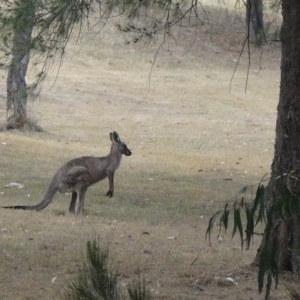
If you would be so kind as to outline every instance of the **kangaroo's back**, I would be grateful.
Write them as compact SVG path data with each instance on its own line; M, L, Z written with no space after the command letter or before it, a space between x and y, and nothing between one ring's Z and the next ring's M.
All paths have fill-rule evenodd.
M102 157L85 156L76 158L69 161L64 165L57 171L57 179L60 184L68 182L70 185L70 189L76 183L83 183L84 180L87 180L89 185L91 185L102 180L107 177L107 170L110 164L109 158L108 160L107 157Z

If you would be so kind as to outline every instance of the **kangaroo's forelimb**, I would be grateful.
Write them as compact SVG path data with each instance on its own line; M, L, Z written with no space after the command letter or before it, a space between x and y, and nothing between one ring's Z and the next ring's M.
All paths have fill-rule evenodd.
M108 171L107 176L108 176L109 184L109 189L107 193L106 192L106 196L109 196L111 198L113 196L114 190L114 172L112 171Z

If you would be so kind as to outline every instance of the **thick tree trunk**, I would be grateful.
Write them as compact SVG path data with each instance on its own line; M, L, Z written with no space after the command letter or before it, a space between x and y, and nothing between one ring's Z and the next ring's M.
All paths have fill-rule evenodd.
M246 7L246 23L250 41L256 43L260 47L262 43L264 26L263 19L263 5L262 0L247 0Z
M278 180L278 177L293 171L292 176L284 176L284 182L292 194L296 195L300 195L300 33L300 0L282 0L282 9L283 21L281 33L282 50L281 69L281 81L276 130L275 152L272 167L271 179L268 186L267 193L268 199L275 205L287 199L283 197L282 190L282 180ZM279 265L282 269L294 271L298 270L300 265L299 261L300 255L300 231L299 198L290 205L291 215L285 214L283 219L277 214L273 216L273 226L271 232L271 246L279 247Z
M7 126L6 124L7 129L22 128L28 121L26 109L27 107L27 93L26 76L30 55L32 37L34 12L33 0L21 0L19 3L19 10L24 9L28 12L26 20L21 23L19 23L17 19L15 24L12 48L12 59L8 70L7 81ZM18 18L18 14L16 14L16 18Z

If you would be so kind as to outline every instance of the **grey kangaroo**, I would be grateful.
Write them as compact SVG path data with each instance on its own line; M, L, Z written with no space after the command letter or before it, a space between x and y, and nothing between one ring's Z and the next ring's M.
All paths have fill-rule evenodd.
M104 157L93 157L89 156L72 159L62 166L55 174L43 199L39 204L31 206L15 205L17 206L5 206L2 208L11 209L36 210L39 211L48 206L51 202L56 192L58 191L62 193L71 192L72 194L71 200L69 208L69 212L77 214L81 214L83 211L85 196L88 187L108 177L109 183L109 189L105 196L112 197L114 192L114 174L120 163L122 154L129 156L133 153L127 148L127 145L120 140L118 133L114 131L113 133L110 133L110 138L112 143L110 153Z

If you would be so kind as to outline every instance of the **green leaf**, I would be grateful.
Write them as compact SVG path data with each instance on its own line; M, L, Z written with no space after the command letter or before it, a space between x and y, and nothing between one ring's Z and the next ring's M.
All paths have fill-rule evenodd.
M205 239L207 239L207 235L209 238L209 244L211 244L211 242L210 238L211 234L215 221L219 215L224 211L222 210L220 210L216 213L210 218L208 227L206 233Z
M227 210L228 204L229 204L228 202L225 206L222 218L223 224L224 224L225 232L226 234L228 227L228 219L230 211L231 210Z
M243 196L241 199L241 203L240 204L243 209L245 205L245 201Z
M219 223L219 231L217 237L218 239L221 233L223 220L222 221L223 217L223 214L220 218Z
M246 241L247 249L249 249L251 241L252 237L253 239L254 225L254 218L253 213L251 209L247 208L246 211L246 217L247 221L246 230Z
M247 191L248 187L249 186L246 186L242 188L238 193L238 195L243 194Z
M278 285L279 273L278 258L279 246L280 248L278 241L273 246L272 244L270 259L270 267L272 275L275 279L275 287L276 289Z
M264 276L268 267L268 260L270 255L270 251L269 244L265 244L260 255L260 259L258 275L258 285L259 293L261 293L263 289L264 281Z
M243 250L243 241L244 243L243 237L243 233L242 222L241 218L240 211L238 208L237 213L237 224L240 235L241 241L241 247Z
M227 203L224 208L223 214L220 218L219 231L217 238L219 238L221 232L222 226L222 224L224 224L225 232L226 233L228 226L228 217L230 212L227 208L229 204L230 203Z
M235 204L234 211L234 225L232 237L233 238L238 228L241 240L241 246L243 249L243 231L241 218L240 209L235 207L237 206Z
M265 209L266 205L265 190L264 186L262 184L262 189L260 193L259 204L259 211L255 226L260 222L266 222Z
M270 270L270 262L272 254L271 253L270 237L273 226L272 218L274 210L274 207L271 207L267 212L267 222L265 230L265 235L264 240L262 244L262 247L259 262L258 281L259 291L261 294L263 287L264 276L267 270Z
M265 190L264 185L259 185L256 192L256 196L254 200L254 203L252 208L252 212L253 216L256 211L257 207L261 202L261 198L264 198Z

